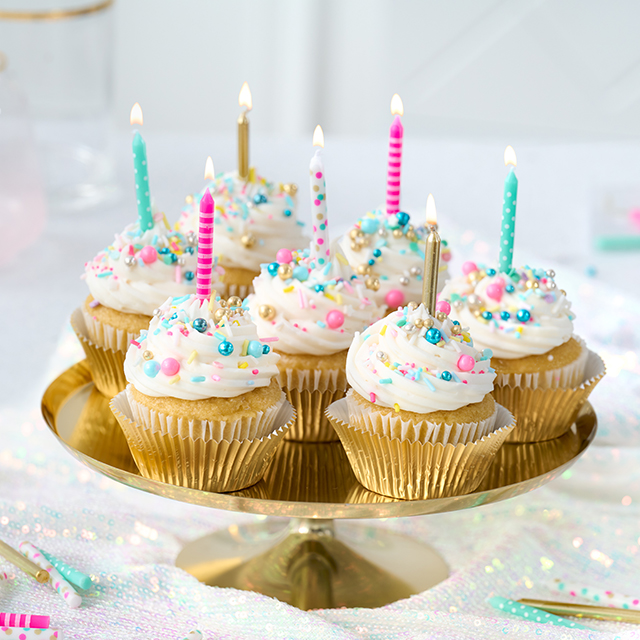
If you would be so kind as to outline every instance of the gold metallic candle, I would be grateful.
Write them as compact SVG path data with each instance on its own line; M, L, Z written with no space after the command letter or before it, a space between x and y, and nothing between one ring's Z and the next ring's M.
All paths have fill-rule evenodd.
M435 202L432 194L429 193L426 210L427 228L429 231L426 241L425 250L425 261L423 279L423 291L422 302L428 310L431 315L435 316L435 309L437 294L437 289L439 270L441 240L437 230L437 218Z
M237 121L238 127L238 169L239 177L244 180L248 179L249 175L249 122L246 114L252 109L252 99L250 90L247 82L244 82L239 95L239 105L245 107L245 111L240 115Z
M1 556L41 583L46 583L49 579L49 573L25 557L19 552L1 540L0 541L0 556Z
M557 615L613 621L640 624L640 612L636 611L616 608L593 606L574 603L566 603L551 601L528 599L520 599L518 602L525 605L534 607Z

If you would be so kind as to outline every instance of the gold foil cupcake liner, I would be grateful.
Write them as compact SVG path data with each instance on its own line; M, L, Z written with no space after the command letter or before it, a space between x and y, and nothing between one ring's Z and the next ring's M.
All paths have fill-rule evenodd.
M577 336L573 337L582 347L582 352L576 360L562 367L534 373L527 373L517 374L513 373L505 374L498 373L494 385L501 386L540 388L550 389L561 388L572 388L578 386L583 379L589 352L584 341Z
M253 285L242 285L232 283L228 285L224 285L224 289L222 297L226 299L232 296L237 296L244 300L250 294L254 293Z
M515 425L514 417L504 407L498 406L494 431L474 442L458 445L426 442L412 442L363 431L349 423L349 407L345 398L328 407L327 414L340 438L357 479L366 489L383 495L404 499L427 499L449 497L473 492L481 482L495 455Z
M105 349L109 349L122 352L126 354L130 343L138 338L139 332L133 333L121 329L118 329L102 322L88 312L83 305L80 309L85 325L85 333L88 339Z
M83 314L80 309L76 309L71 316L71 325L78 338L85 353L92 375L95 386L101 393L110 398L114 396L125 389L127 383L124 373L124 366L125 352L104 348L97 345L89 338Z
M206 440L183 437L176 433L163 432L134 421L126 393L122 392L111 400L110 406L124 433L141 475L147 478L203 491L224 492L238 491L254 485L262 478L278 446L295 418L295 411L289 403L283 402L275 418L275 429L264 437L251 440Z
M280 372L279 377L279 382L287 397L296 410L297 417L295 422L285 439L301 442L327 442L338 441L338 436L324 413L328 406L345 395L347 384L345 372L338 370L316 370L288 369Z
M273 431L276 419L282 406L285 402L285 394L282 393L279 401L252 416L243 416L235 419L217 420L206 420L182 418L155 411L136 401L131 391L131 385L127 385L126 393L133 420L150 428L162 434L176 435L182 438L189 438L193 440L237 441L252 440L264 437Z
M604 362L596 353L588 350L583 382L578 387L565 389L561 388L550 389L513 386L495 386L493 393L495 400L512 411L517 421L517 427L508 438L507 442L537 442L554 439L566 433L574 422L581 408L593 390L606 373Z
M404 420L397 414L378 410L374 404L364 405L352 399L355 392L351 389L346 397L351 424L363 430L392 439L407 440L411 442L425 442L457 445L475 441L491 433L495 427L497 416L497 408L490 417L480 421L467 423L448 424L434 423L426 420L416 423Z

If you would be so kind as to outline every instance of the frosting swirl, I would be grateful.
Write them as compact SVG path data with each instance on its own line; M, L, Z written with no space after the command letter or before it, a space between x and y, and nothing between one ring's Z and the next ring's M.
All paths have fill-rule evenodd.
M411 223L409 214L402 212L390 216L383 210L379 209L368 213L357 221L353 227L339 240L339 244L350 265L357 273L368 275L372 298L379 304L385 304L392 309L412 301L418 302L422 298L425 238L426 232L424 227L414 228ZM442 288L448 276L447 264L451 258L451 251L443 239L441 249L438 291Z
M226 398L239 396L256 388L268 386L272 377L278 373L277 363L279 356L271 350L270 346L260 341L255 326L241 307L223 308L214 298L201 300L195 294L178 298L170 298L159 308L157 314L151 321L148 331L142 332L138 340L131 343L126 355L124 369L126 378L139 392L152 397L167 396L189 400L195 400L216 397Z
M128 225L122 233L116 235L113 243L85 264L84 278L94 299L104 306L125 313L151 315L168 297L185 295L196 292L197 239L169 229L162 214L155 214L154 227L142 232L138 222ZM218 275L224 271L217 267L213 276L213 288L222 287L218 282Z
M362 279L354 275L343 256L338 254L323 267L317 267L309 254L309 250L291 252L282 248L277 255L278 261L263 266L261 273L254 281L255 293L247 297L247 304L260 336L278 335L277 350L290 354L330 355L348 348L356 332L364 329L383 314L385 308L379 306L369 299L367 290Z
M569 340L573 333L573 321L575 317L571 311L571 305L564 292L557 287L552 270L532 269L528 267L513 269L509 274L501 273L492 268L480 268L470 261L463 265L463 275L448 281L440 296L451 301L453 307L452 316L469 327L477 344L484 348L490 348L497 358L512 359L545 353Z
M443 320L433 319L422 304L416 308L404 307L373 324L364 333L356 335L347 357L347 379L354 390L374 404L423 414L443 410L450 411L482 400L492 389L496 375L490 364L489 357L475 348L466 328L445 316Z
M258 272L261 264L273 259L278 249L284 246L292 249L303 245L309 241L303 230L303 224L295 217L296 203L295 193L289 185L286 192L284 185L276 185L255 174L247 182L240 179L236 171L218 175L208 186L216 203L214 223L216 250L221 266L245 269ZM187 202L175 227L184 233L197 230L199 203L204 193L204 188L200 193L187 197Z

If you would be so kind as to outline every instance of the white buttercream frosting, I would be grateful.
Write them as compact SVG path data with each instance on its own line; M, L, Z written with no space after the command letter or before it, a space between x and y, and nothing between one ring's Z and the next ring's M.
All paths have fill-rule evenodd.
M259 387L267 387L278 372L277 364L279 356L258 337L256 326L242 308L232 309L217 323L214 316L220 305L214 300L201 300L195 295L178 298L170 298L160 307L147 332L143 332L136 342L131 343L125 359L124 369L126 378L139 392L152 397L168 396L188 400L196 400L214 397L235 397Z
M94 299L105 306L124 313L150 315L169 297L196 293L197 238L187 239L182 233L170 230L166 225L163 214L155 214L154 227L142 232L138 222L128 225L121 234L116 234L114 242L85 264L84 278ZM222 268L215 268L212 280L214 289L222 286L218 281Z
M342 254L334 254L333 259L326 266L318 268L310 257L309 249L283 256L291 259L284 263L284 269L289 269L289 277L283 279L276 270L283 265L276 262L263 266L261 273L253 282L255 293L248 297L247 302L251 315L257 325L259 336L278 336L278 341L275 346L279 351L290 354L330 355L348 348L356 332L362 330L381 317L386 309L369 299L370 290L365 287L363 280L355 275ZM278 258L282 257L282 252L278 252Z
M512 270L510 274L500 273L496 269L479 267L469 262L462 266L467 274L448 281L439 298L449 300L452 305L451 317L458 319L463 325L469 326L477 346L491 349L495 357L507 359L543 354L564 343L572 337L574 315L571 311L571 305L564 292L557 287L553 272L526 267Z
M454 330L454 322L448 317L441 321L431 316L422 304L414 309L403 307L375 323L361 334L357 334L349 350L347 360L347 379L354 390L374 404L423 414L441 410L453 410L480 401L493 390L493 382L496 375L487 356L476 349L466 328L460 325Z
M296 219L296 197L288 194L283 187L258 176L248 182L240 179L236 171L218 175L205 189L209 188L216 203L214 225L216 253L222 266L247 269L258 273L261 264L273 260L280 247L292 249L305 245L310 239L304 233L303 224ZM187 202L175 227L184 233L197 230L198 220L198 206L204 190L187 198Z
M357 221L339 241L339 245L353 269L362 271L372 259L375 263L370 266L370 274L379 280L379 289L370 294L377 303L396 307L412 301L418 302L422 299L425 239L426 233L424 226L414 228L407 213L389 215L383 210L379 209L368 213ZM447 264L451 258L451 251L444 240L441 249L438 290L441 290L448 275ZM403 295L397 293L389 295L391 291L399 292Z

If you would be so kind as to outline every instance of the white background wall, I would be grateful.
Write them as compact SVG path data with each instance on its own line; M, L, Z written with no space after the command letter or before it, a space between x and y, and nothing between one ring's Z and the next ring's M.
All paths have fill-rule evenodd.
M383 135L389 120L389 99L394 92L400 93L405 103L405 125L413 135L496 136L520 135L558 139L616 138L640 135L640 3L633 0L261 0L118 0L115 9L115 113L118 123L126 127L130 105L137 100L143 105L148 128L228 131L238 114L237 95L243 80L249 81L254 97L253 130L268 134L309 134L319 121L328 133L356 136Z

